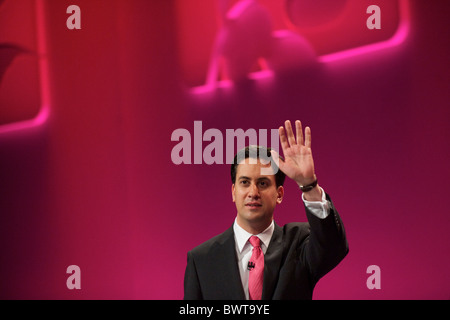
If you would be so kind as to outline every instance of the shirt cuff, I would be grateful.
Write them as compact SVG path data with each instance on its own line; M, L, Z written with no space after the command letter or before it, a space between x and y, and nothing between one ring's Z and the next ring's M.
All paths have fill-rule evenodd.
M326 195L323 189L319 186L321 190L322 194L322 200L320 201L308 201L304 198L304 194L302 194L302 199L305 205L311 212L313 214L317 217L321 219L325 219L329 214L330 208L327 200L326 199Z

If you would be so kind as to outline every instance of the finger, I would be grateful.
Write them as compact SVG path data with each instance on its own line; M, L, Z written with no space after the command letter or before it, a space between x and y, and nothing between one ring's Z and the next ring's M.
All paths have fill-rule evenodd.
M292 123L288 120L286 121L285 122L286 132L290 147L296 145L296 142L293 131L291 124Z
M279 133L280 143L284 154L289 149L289 145L285 132L284 128L281 126L279 129Z
M295 124L296 128L296 133L297 143L301 145L303 145L304 144L302 128L302 125L300 120L296 120Z
M311 148L311 131L310 127L306 127L305 130L305 146L309 148Z

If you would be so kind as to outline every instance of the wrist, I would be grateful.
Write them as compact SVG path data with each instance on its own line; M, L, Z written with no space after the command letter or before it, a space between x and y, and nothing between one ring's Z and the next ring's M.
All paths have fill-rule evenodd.
M314 188L307 192L303 192L303 198L307 201L322 201L322 190L319 186L318 183Z
M314 189L317 185L318 184L318 180L315 174L314 174L312 178L301 180L303 181L296 181L300 189L303 193L309 192Z

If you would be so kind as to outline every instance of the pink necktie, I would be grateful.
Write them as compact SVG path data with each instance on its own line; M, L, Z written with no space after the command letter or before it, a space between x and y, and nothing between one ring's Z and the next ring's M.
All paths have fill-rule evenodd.
M249 261L248 267L249 271L249 288L248 286L250 300L261 300L263 284L264 262L264 255L261 249L260 243L261 243L260 239L256 236L252 236L249 240L252 246L253 246L252 255Z

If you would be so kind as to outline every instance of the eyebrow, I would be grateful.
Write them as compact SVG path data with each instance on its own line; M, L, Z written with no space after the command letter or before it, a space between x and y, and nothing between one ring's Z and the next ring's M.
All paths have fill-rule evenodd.
M252 179L246 176L241 176L237 179L240 180L252 180ZM270 181L271 180L267 177L260 177L256 179L257 181L266 180Z

